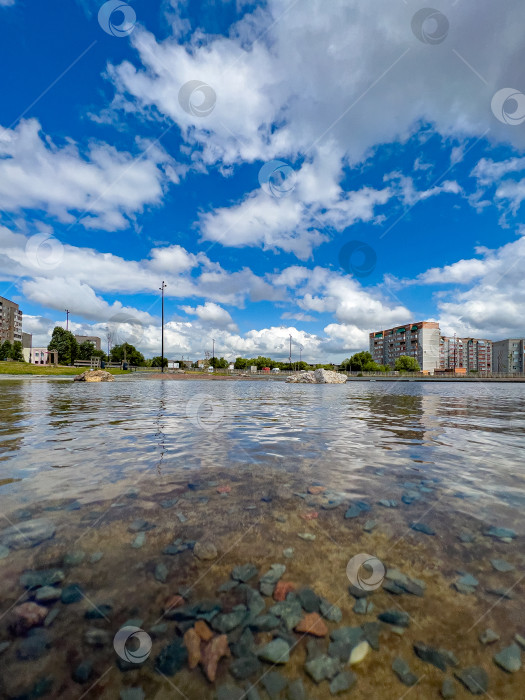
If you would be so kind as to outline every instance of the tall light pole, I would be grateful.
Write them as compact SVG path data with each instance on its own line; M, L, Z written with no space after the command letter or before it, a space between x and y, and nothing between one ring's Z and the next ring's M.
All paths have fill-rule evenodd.
M212 338L213 343L212 344L212 356L213 368L215 365L215 354L214 352L215 340L216 339Z
M162 299L161 324L161 373L165 372L164 371L164 289L167 286L163 280L160 290Z
M65 309L66 315L66 330L68 330L68 325L69 313L70 313L68 309Z

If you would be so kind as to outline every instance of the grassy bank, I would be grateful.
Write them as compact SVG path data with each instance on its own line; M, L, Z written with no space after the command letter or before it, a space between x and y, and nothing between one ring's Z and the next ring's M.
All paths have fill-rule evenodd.
M9 375L27 375L50 376L77 375L83 373L87 369L81 367L57 366L59 367L32 364L19 362L0 362L0 374ZM130 374L130 372L112 368L107 370L113 375Z

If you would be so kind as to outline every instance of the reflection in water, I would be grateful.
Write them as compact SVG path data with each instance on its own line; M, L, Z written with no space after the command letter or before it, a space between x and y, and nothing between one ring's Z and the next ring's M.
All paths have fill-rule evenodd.
M493 384L488 392L482 384L358 383L341 386L287 385L275 382L185 382L129 379L106 384L83 385L67 381L33 381L3 380L0 385L0 451L5 479L22 479L25 499L50 497L59 492L71 497L98 498L106 485L124 479L155 478L150 470L154 463L156 478L179 473L183 469L231 468L238 464L276 467L292 474L300 465L309 468L335 487L348 492L365 488L371 469L408 470L418 462L428 478L439 477L453 490L465 489L472 496L509 502L504 495L521 486L521 477L514 483L521 463L518 450L524 445L524 390L521 385ZM220 404L225 416L213 429L204 429L185 411L190 397L204 393ZM14 497L20 484L3 489ZM493 468L494 454L498 455L498 469Z

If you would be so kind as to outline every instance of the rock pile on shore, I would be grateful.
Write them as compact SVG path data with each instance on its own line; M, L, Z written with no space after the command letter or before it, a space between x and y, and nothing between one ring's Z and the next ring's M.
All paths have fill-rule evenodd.
M87 370L81 374L74 377L74 381L95 382L99 382L114 381L114 377L108 372L104 370Z
M325 384L323 383L338 384L345 383L348 377L344 374L324 369L317 369L314 371L302 372L296 375L289 376L286 380L287 383L306 383Z

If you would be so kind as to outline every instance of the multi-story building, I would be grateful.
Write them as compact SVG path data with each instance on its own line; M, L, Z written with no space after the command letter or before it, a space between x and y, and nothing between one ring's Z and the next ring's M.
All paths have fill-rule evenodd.
M493 342L493 371L507 373L516 374L525 372L525 339L521 338L513 338Z
M485 339L468 338L448 337L442 336L440 340L440 369L454 371L463 367L468 372L472 371L481 372L492 372L492 341Z
M369 333L370 352L375 362L394 368L396 359L404 355L414 357L423 371L432 371L440 367L440 331L438 322L417 322L380 331Z
M94 336L74 335L75 338L79 344L83 344L82 343L87 341L91 342L95 345L95 349L99 351L101 350L101 339L98 337Z
M3 297L0 297L0 342L2 343L7 340L11 343L18 341L22 342L22 312L17 304Z

